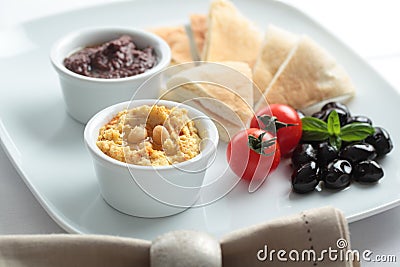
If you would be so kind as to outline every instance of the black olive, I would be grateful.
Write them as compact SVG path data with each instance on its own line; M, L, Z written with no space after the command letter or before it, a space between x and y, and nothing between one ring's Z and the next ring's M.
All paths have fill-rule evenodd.
M353 141L345 142L347 141L342 141L341 148L342 146L342 149L350 145L355 144L361 142L359 141Z
M375 148L371 144L367 143L358 142L349 145L342 149L339 154L339 157L348 160L353 163L368 160L373 160L377 155Z
M292 180L292 185L293 191L297 192L298 193L305 193L313 191L319 182L319 170L317 165L316 162L312 161L301 166L295 170L294 171L291 176Z
M294 167L297 168L302 165L311 161L316 161L317 157L317 153L313 146L310 144L306 143L304 144L299 144L295 149L293 152L292 157L292 162Z
M347 123L348 124L356 122L361 123L366 123L370 125L372 125L372 122L368 117L364 116L353 116L348 118Z
M312 116L322 120L326 122L328 121L328 118L331 112L334 110L338 113L340 124L342 126L346 124L350 114L343 110L339 108L329 108L312 114Z
M323 120L324 120L324 119L326 116L326 112L324 111L319 111L314 113L310 116Z
M379 127L375 127L375 133L365 139L366 142L374 146L379 157L387 154L393 149L393 145L389 134L384 128Z
M322 111L333 108L340 109L342 110L350 116L350 112L346 105L343 104L338 102L330 102L326 104L321 108L321 112Z
M301 144L310 144L316 151L317 149L318 147L321 142L322 141L310 141L301 139L299 142L299 146ZM318 152L314 152L316 153Z
M338 151L327 142L323 142L319 144L317 151L317 162L320 167L321 168L325 168L328 164L328 163L332 161L338 157Z
M335 159L335 160L328 164L327 168L322 172L322 179L326 188L335 189L342 189L346 187L350 184L351 180L351 176L352 168L351 164L347 160L339 159Z
M372 160L367 160L369 161L363 161L356 164L355 165L353 171L353 177L355 181L363 182L368 183L372 183L376 182L383 177L384 173L382 168L377 162Z

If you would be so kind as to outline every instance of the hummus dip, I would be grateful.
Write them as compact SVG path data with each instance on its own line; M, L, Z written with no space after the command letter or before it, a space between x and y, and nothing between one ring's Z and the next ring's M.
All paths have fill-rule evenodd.
M193 121L189 119L186 109L178 108L169 109L164 106L152 106L144 105L139 107L119 112L110 122L100 128L98 139L96 144L103 153L117 160L137 165L152 166L160 166L171 165L191 159L200 153L200 143L201 139L195 126Z

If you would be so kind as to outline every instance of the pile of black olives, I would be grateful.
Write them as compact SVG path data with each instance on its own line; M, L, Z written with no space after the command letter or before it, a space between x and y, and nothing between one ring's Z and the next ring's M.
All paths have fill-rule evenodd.
M323 187L336 190L346 188L353 181L364 183L374 183L383 177L384 173L382 168L376 160L389 153L393 148L393 144L387 131L380 127L374 127L375 133L369 136L365 140L355 142L343 143L339 152L327 142L329 141L317 142L303 142L302 140L292 154L292 163L294 170L292 176L292 187L295 192L300 193L307 193L313 191L320 182ZM313 114L312 116L320 119L326 121L330 113L334 110L338 113L341 126L354 122L369 123L372 127L372 121L368 118L364 116L352 116L346 106L340 103L332 102L323 106L319 112Z

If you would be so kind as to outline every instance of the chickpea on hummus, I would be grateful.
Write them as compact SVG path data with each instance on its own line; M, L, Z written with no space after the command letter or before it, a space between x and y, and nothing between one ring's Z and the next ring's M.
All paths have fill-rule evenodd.
M119 112L110 122L100 128L98 139L96 144L103 153L117 160L137 165L151 166L158 166L169 165L185 161L191 159L200 153L200 137L193 121L189 119L186 109L178 108L169 109L164 106L152 106L144 105L139 107Z

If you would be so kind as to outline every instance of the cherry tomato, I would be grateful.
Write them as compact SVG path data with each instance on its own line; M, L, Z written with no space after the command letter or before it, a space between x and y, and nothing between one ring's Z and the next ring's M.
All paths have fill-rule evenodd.
M270 140L274 137L269 133L257 128L250 128L242 131L233 136L227 147L227 159L230 167L235 174L244 179L249 181L253 179L263 179L267 177L269 173L276 169L280 161L280 152L279 145L276 141L272 141L272 146L265 148L264 153L267 154L272 153L272 155L261 155L250 148L248 144L248 136L251 135L257 139L261 134L265 133L261 140L264 142Z
M262 128L263 124L257 118L257 116L268 115L272 115L276 117L278 121L289 124L296 124L298 125L286 127L278 129L277 136L278 142L280 146L280 150L282 155L287 155L292 152L299 142L301 138L302 134L302 125L301 120L296 110L291 107L287 105L281 104L271 104L270 106L259 110L256 114L252 119L250 126L252 128Z

